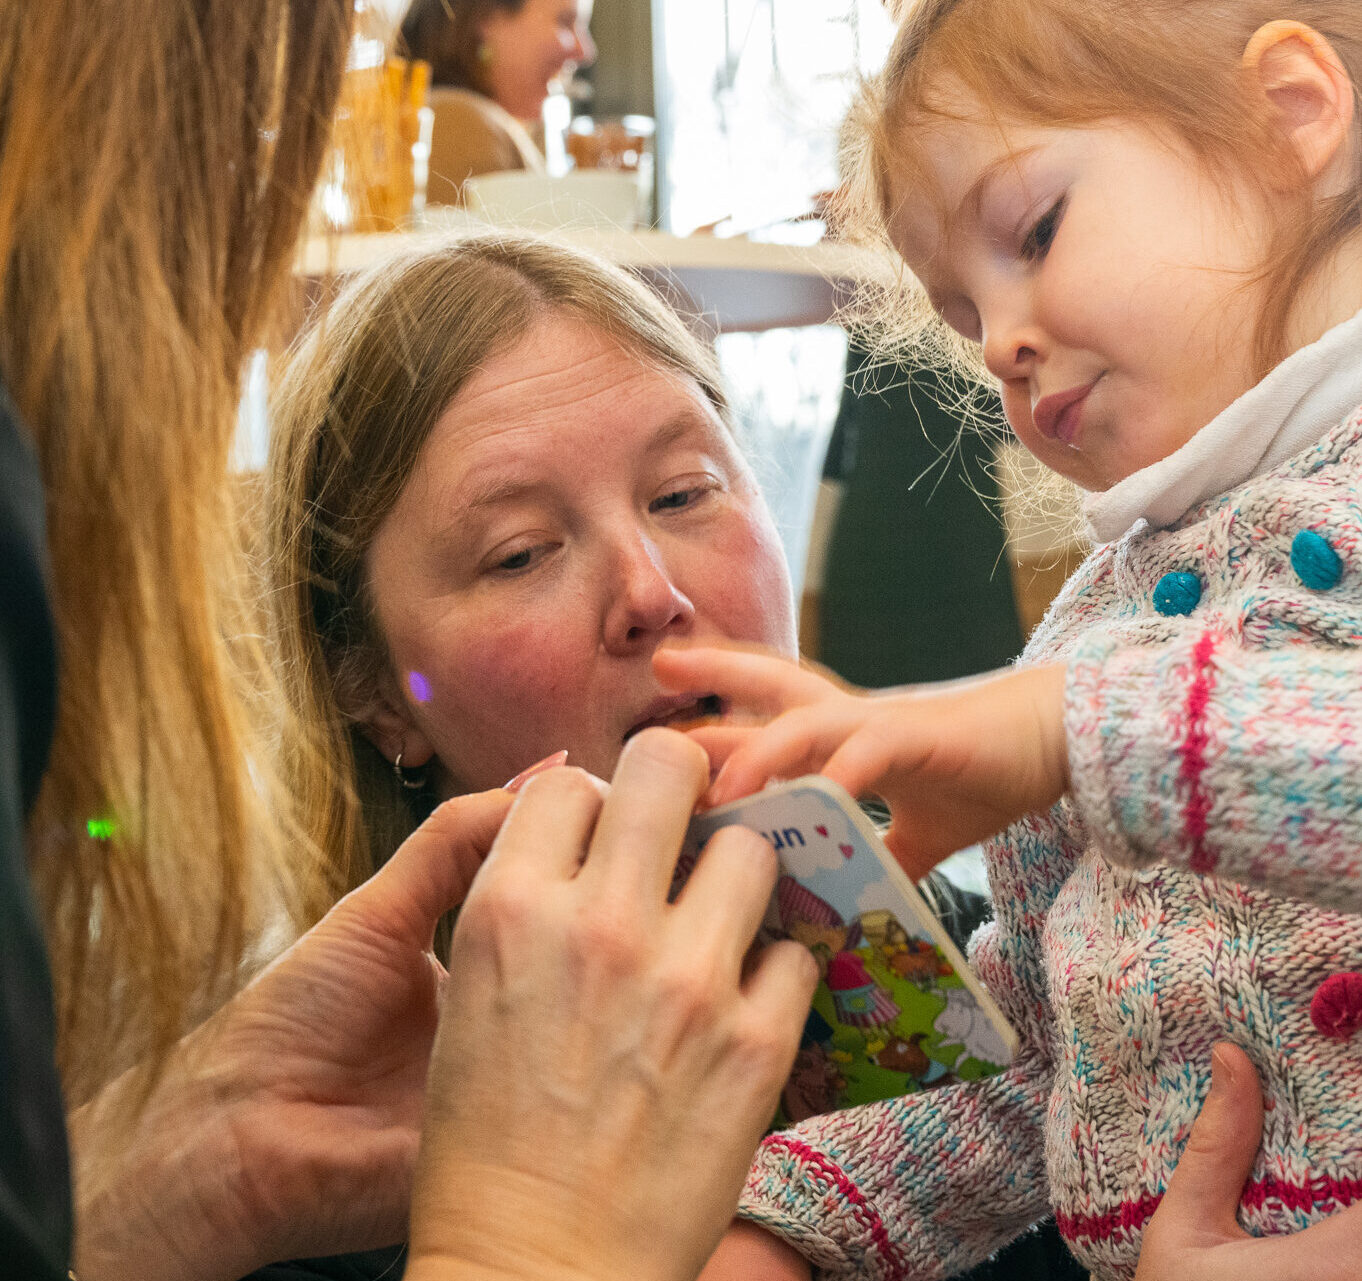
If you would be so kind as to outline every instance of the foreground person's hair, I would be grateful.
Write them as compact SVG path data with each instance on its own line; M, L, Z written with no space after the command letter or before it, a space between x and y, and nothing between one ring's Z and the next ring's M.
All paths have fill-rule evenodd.
M265 755L256 747L252 703L269 689L241 581L237 529L226 474L244 356L261 339L276 290L288 266L328 134L351 27L350 0L44 0L0 6L0 372L37 446L46 491L53 605L60 645L60 701L50 764L29 828L30 860L45 920L56 988L60 1070L72 1105L133 1059L159 1062L184 1029L235 985L256 895L280 891L305 916L320 896L312 866L277 831Z
M274 642L291 718L283 771L306 834L330 858L347 887L361 882L411 832L431 798L404 791L389 764L357 725L385 678L396 685L372 612L365 577L365 556L379 527L403 491L433 426L470 377L493 356L517 343L546 313L565 314L601 331L641 358L694 379L725 423L729 414L714 356L652 291L624 271L563 247L528 237L490 236L403 253L353 281L291 358L275 407L268 487L269 571Z

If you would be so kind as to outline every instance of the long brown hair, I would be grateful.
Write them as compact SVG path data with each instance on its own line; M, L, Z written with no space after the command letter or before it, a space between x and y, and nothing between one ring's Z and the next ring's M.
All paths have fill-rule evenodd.
M406 251L355 279L290 359L275 405L267 493L272 632L291 719L283 772L309 841L324 851L347 886L360 882L385 860L415 825L423 802L399 785L391 765L367 739L357 724L384 681L393 681L387 651L375 622L366 581L366 554L381 523L397 501L437 420L468 379L493 356L519 340L546 312L562 312L598 329L641 357L694 380L726 424L730 417L714 356L652 291L621 269L552 243L523 236L486 236Z
M1362 83L1362 5L1353 0L1006 0L905 0L896 13L903 20L885 70L859 104L856 204L848 220L882 239L888 203L909 189L931 191L930 176L914 140L918 127L951 114L936 91L949 82L997 119L1056 126L1080 126L1114 118L1137 120L1172 131L1215 173L1259 183L1265 200L1282 201L1268 182L1298 166L1241 70L1241 56L1252 34L1272 19L1297 19L1328 38L1358 90ZM1303 178L1284 207L1260 274L1268 301L1254 344L1258 370L1263 374L1284 357L1291 308L1303 285L1362 224L1362 148L1358 148L1352 182L1342 195L1316 203ZM875 310L903 340L928 338L933 351L961 350L927 314L922 298L910 287Z
M352 23L350 0L45 0L0 6L0 371L37 446L46 491L52 598L60 649L59 710L48 772L29 826L29 850L53 959L63 1080L73 1104L134 1056L158 1062L183 1029L234 983L255 898L287 889L289 905L311 898L308 864L278 836L267 757L253 734L254 701L268 698L268 681L241 575L236 520L226 472L244 355L262 338L324 150Z
M524 7L525 0L412 0L400 27L400 46L407 55L430 63L432 84L470 89L486 95L488 90L482 51L482 25L487 18L498 12L514 15Z

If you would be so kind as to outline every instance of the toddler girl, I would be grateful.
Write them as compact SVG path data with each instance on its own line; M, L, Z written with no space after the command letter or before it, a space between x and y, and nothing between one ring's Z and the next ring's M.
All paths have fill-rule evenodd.
M1023 1051L1003 1075L814 1119L763 1142L741 1208L829 1276L937 1278L972 1264L1050 1212L1073 1251L1100 1279L1133 1276L1142 1237L1209 1086L1216 1041L1241 1045L1260 1075L1267 1107L1263 1144L1240 1204L1240 1222L1254 1234L1290 1234L1362 1198L1362 916L1362 791L1362 151L1354 87L1362 81L1362 8L1353 0L923 0L907 14L876 100L869 164L883 225L942 320L981 352L1019 440L1088 493L1085 512L1099 545L1057 599L1016 670L991 680L865 698L774 658L713 651L664 651L655 666L668 685L717 691L735 707L776 717L760 730L721 726L698 732L722 767L709 798L716 803L814 768L892 805L891 849L917 874L951 850L1006 827L987 852L998 919L976 936L971 959L1022 1037Z

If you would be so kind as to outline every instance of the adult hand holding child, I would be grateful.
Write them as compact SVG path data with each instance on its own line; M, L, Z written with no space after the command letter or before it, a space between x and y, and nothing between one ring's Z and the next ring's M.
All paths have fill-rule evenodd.
M1362 1204L1356 1204L1293 1236L1262 1238L1251 1237L1237 1222L1236 1212L1262 1138L1263 1106L1258 1077L1248 1056L1236 1046L1224 1042L1213 1050L1211 1091L1192 1129L1190 1138L1159 1207L1145 1229L1136 1281L1349 1281L1362 1273Z

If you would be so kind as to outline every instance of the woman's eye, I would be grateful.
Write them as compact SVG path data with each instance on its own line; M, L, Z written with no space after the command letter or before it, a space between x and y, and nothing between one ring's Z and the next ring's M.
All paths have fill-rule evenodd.
M1036 261L1044 258L1053 243L1063 211L1064 201L1059 199L1049 209L1033 226L1023 241L1021 248L1021 256L1028 261Z
M550 549L548 545L541 545L526 546L488 563L486 571L494 575L512 575L531 568L544 558Z
M700 499L705 491L704 487L698 486L691 486L666 492L651 502L649 510L654 512L683 509L693 505Z

